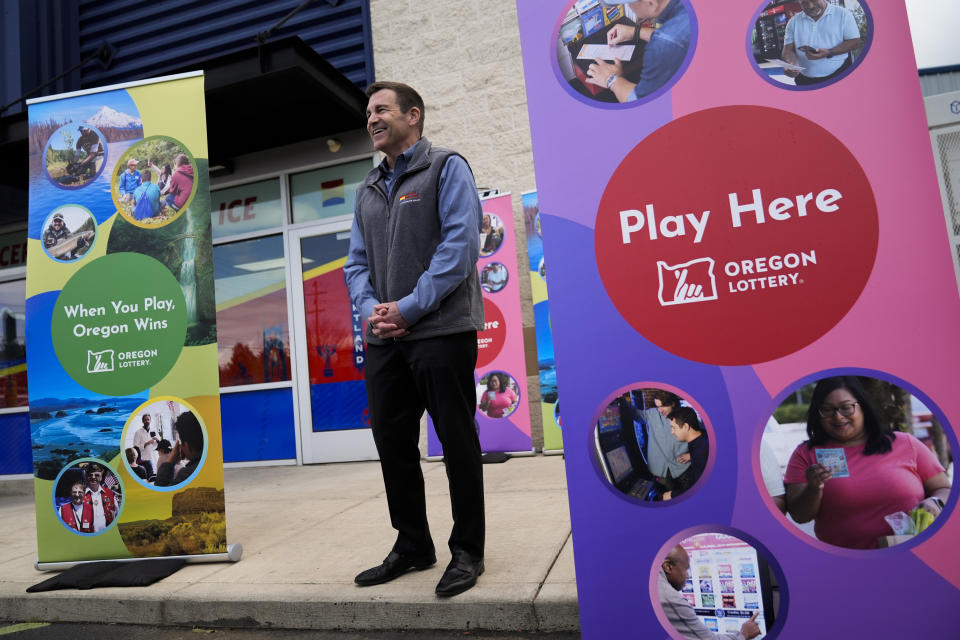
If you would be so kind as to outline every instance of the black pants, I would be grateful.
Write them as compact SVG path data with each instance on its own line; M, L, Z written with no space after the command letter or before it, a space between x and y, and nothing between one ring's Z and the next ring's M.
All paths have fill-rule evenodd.
M399 533L393 551L419 555L433 552L434 548L427 521L424 487L418 445L421 414L427 409L443 448L452 506L454 526L449 539L450 550L463 549L478 559L483 556L485 531L482 460L476 422L476 386L474 375L477 353L477 333L471 332L378 345L368 344L365 374L372 430L380 459L392 525Z
M851 58L848 54L846 59L841 67L840 67L834 72L826 76L818 78L816 77L809 77L802 74L798 75L795 79L796 86L808 86L822 83L832 79L844 73L852 64Z

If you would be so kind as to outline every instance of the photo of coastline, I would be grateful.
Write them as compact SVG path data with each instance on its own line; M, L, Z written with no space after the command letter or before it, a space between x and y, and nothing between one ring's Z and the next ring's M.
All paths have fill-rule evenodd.
M35 476L42 479L54 480L65 466L77 458L92 457L109 462L120 454L122 431L127 418L146 398L142 397L101 398L94 399L76 397L72 398L43 398L31 403L30 417Z

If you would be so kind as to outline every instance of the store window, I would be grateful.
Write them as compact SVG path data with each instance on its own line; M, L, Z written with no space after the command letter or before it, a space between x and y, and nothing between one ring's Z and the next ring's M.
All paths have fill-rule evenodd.
M370 159L366 159L291 175L290 184L293 222L297 223L315 221L345 215L353 215L357 188L369 172L373 165Z
M245 184L240 186L219 190L212 193L211 219L214 239L281 227L283 220L283 213L279 178Z
M214 252L218 337L218 356L221 387L288 381L291 376L284 247L282 235L277 234L259 238L214 246Z
M23 279L0 283L0 328L3 336L2 353L0 362L0 408L28 407L27 375L27 366L25 346L25 280Z

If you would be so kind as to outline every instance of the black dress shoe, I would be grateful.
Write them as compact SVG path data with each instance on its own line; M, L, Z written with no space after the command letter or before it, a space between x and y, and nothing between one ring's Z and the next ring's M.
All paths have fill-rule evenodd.
M465 551L457 549L453 552L453 556L435 590L437 595L441 597L451 597L466 591L475 585L479 576L484 572L484 563L482 558L476 559Z
M355 583L360 586L370 586L385 583L398 577L410 570L424 570L436 564L436 554L422 555L408 555L391 551L381 564L362 572L355 577Z

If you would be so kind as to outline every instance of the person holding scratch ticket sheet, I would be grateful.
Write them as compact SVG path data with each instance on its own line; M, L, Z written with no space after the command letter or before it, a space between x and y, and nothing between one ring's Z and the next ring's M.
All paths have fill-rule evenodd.
M913 435L892 431L884 424L859 380L851 376L823 378L815 386L807 415L807 441L799 445L790 458L784 479L788 511L797 523L813 521L816 537L824 542L845 548L870 549L878 547L880 538L894 533L884 517L899 512L908 512L918 506L938 516L949 495L950 483L943 468L933 453Z

